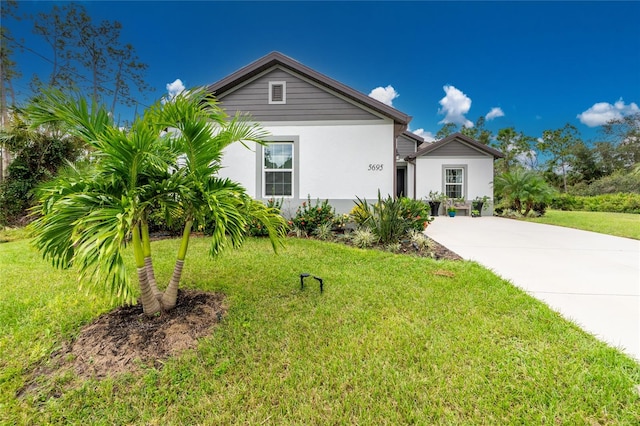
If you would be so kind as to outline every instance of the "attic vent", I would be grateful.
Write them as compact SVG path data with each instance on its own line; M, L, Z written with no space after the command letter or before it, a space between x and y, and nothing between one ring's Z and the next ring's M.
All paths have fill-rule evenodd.
M269 104L286 104L286 81L275 81L273 82L269 82Z

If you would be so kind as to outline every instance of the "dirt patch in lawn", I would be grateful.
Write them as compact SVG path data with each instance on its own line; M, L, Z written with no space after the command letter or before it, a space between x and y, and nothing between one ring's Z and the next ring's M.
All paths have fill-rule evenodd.
M161 368L164 360L196 346L197 340L211 334L213 326L220 322L227 310L222 294L180 289L175 309L151 317L144 315L141 304L121 307L102 315L93 322L82 329L77 339L52 355L50 362L36 369L30 381L18 394L22 394L36 387L40 376L58 376L72 369L81 379L102 378L125 372L135 372L143 366L151 366Z

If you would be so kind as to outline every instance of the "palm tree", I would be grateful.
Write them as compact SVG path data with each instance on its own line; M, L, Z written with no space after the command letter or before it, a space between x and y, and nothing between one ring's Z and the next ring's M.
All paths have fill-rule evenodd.
M494 183L495 192L503 197L503 198L510 206L521 214L525 216L532 210L534 204L549 201L553 194L553 190L542 177L533 171L525 169L520 167L496 176Z
M255 217L268 230L274 251L284 235L285 221L277 212L252 199L239 184L217 176L223 149L232 143L250 141L261 143L266 134L258 125L250 124L238 115L229 119L212 96L203 90L186 91L169 102L158 102L150 108L127 130L116 128L105 108L80 98L69 98L57 90L48 92L28 109L32 126L53 122L64 124L68 132L82 138L91 146L94 160L90 167L80 168L71 166L55 180L40 188L39 205L33 210L37 217L32 226L35 232L34 245L57 267L79 264L81 279L96 284L106 284L114 297L130 303L134 298L123 259L123 253L130 240L133 249L140 291L140 299L145 313L151 315L174 307L192 226L209 220L214 225L210 254L216 255L229 246L238 247L244 240L247 223ZM147 218L154 206L161 206L166 217L181 217L185 224L173 274L164 293L158 289L154 274Z

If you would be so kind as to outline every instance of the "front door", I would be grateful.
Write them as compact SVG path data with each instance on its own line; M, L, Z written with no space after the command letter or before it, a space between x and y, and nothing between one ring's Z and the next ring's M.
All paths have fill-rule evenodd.
M397 168L396 187L396 196L399 197L406 196L406 175L407 169L405 168Z

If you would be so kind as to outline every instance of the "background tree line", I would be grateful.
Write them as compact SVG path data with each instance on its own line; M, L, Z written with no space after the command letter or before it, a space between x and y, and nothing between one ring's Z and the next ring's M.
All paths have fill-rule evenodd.
M14 223L24 218L26 208L30 207L33 197L33 188L40 183L55 176L59 167L67 161L74 162L90 149L80 141L61 132L53 126L44 125L34 129L29 126L29 118L18 104L22 98L25 106L37 102L42 92L52 88L76 92L92 100L95 104L106 105L112 117L116 117L116 108L121 105L132 106L138 104L132 93L144 93L152 90L145 81L145 73L148 67L139 57L133 45L123 40L121 36L122 25L117 21L94 21L81 4L71 3L60 5L53 5L49 11L30 16L21 13L19 1L11 0L1 2L1 11L3 22L12 21L32 26L32 32L40 37L48 47L48 51L37 50L14 37L5 24L1 28L0 61L0 114L1 118L0 151L0 224ZM28 88L23 88L19 97L13 82L22 76L19 65L14 59L17 51L27 51L42 58L50 65L31 77Z

